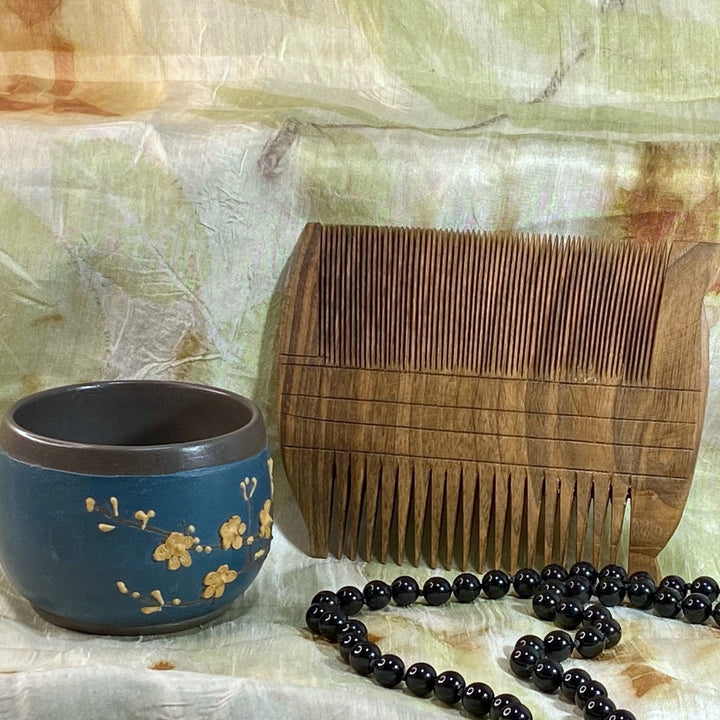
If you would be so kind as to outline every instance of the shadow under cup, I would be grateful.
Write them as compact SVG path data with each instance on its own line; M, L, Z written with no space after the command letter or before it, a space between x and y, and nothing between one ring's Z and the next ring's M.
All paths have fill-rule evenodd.
M125 634L168 632L193 626L217 616L252 583L269 551L272 533L272 468L262 414L250 400L225 390L186 383L162 381L112 381L60 387L23 398L7 411L0 424L0 562L13 584L42 617L58 625L87 632Z

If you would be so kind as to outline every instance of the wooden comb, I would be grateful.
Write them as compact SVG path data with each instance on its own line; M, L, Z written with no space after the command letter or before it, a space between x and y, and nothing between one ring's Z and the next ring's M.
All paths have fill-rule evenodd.
M416 566L423 554L430 565L484 566L489 553L495 567L534 563L540 549L545 562L617 556L628 499L630 503L629 566L656 571L655 558L675 531L686 501L697 456L707 392L707 341L702 300L718 272L720 246L708 243L666 242L643 246L632 242L401 228L310 224L305 228L291 262L280 330L280 424L283 461L309 532L311 554L386 559L392 548L399 564L407 555Z

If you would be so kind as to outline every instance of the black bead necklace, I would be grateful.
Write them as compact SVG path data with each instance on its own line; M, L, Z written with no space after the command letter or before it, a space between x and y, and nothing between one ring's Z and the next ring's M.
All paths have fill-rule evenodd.
M335 592L324 590L314 596L305 618L311 632L337 644L341 656L359 675L371 675L382 687L393 688L403 682L412 693L420 697L434 696L447 705L460 704L470 716L495 720L532 720L532 713L514 694L497 694L484 682L466 683L461 674L451 670L438 674L432 666L421 661L406 668L399 656L382 653L376 644L368 640L367 628L361 621L351 618L365 606L372 610L382 609L392 601L399 607L409 606L422 597L429 606L440 606L454 597L458 603L472 603L483 593L490 600L501 599L513 588L518 597L532 600L533 613L540 619L555 622L561 629L549 632L544 639L529 634L519 638L509 658L510 669L519 679L528 681L542 693L559 693L577 705L586 720L637 720L631 711L616 708L605 686L582 669L574 668L565 671L561 663L570 658L573 652L584 658L592 658L620 643L623 630L608 608L622 604L626 598L632 607L643 610L653 609L658 616L669 618L683 616L692 624L704 623L711 615L720 626L720 601L713 607L720 594L718 582L704 575L689 583L674 575L665 576L657 586L650 573L638 572L629 576L621 566L610 564L598 572L589 562L578 562L568 570L557 564L546 565L541 572L528 568L520 569L511 577L501 570L491 570L480 578L470 573L462 573L451 583L443 577L431 577L421 589L415 578L400 576L390 585L380 580L369 581L362 590L348 585ZM594 594L599 603L587 605ZM573 639L567 630L577 630Z

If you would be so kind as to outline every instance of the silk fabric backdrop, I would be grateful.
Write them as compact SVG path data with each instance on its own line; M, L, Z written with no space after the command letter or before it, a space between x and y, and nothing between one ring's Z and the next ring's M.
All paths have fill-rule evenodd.
M101 377L156 377L216 384L254 397L275 430L274 343L284 266L306 221L395 224L626 237L638 243L718 239L718 174L720 7L715 2L606 0L524 2L232 0L97 3L90 0L0 0L0 390L2 410L19 396L45 387ZM119 717L210 717L242 711L247 718L287 715L433 717L443 712L436 704L385 690L349 672L329 645L311 642L303 626L304 609L316 590L411 572L421 579L447 571L307 558L303 524L277 462L274 548L256 583L222 621L176 636L135 640L95 638L55 629L38 619L3 577L0 586L0 712L15 717L92 717L109 709ZM569 706L518 685L507 669L508 648L522 633L548 631L518 599L378 613L367 621L382 647L411 662L422 659L521 696L539 719L571 715ZM588 666L619 703L648 719L708 714L720 705L714 669L720 658L718 630L619 609L625 632L622 645ZM710 394L697 470L683 522L659 561L664 572L720 575L717 471L720 422L720 299L712 292L706 301L710 333Z

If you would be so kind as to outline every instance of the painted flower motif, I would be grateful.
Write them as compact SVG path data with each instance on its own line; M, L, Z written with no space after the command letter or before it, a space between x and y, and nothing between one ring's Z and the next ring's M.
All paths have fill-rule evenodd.
M221 545L223 550L227 550L231 548L238 549L243 546L243 535L247 529L245 524L238 515L233 515L224 523L219 527L219 534L221 538Z
M272 534L272 529L273 519L270 512L272 504L270 499L267 499L264 504L263 508L260 512L259 517L259 536L263 538L271 538Z
M167 568L170 570L176 570L181 566L186 567L190 566L192 561L188 549L194 545L194 539L191 537L178 532L172 532L167 537L165 541L156 547L153 553L153 559L157 561L167 561Z
M202 582L206 586L202 593L202 597L206 599L221 597L224 593L225 585L231 583L238 577L238 573L234 570L230 570L227 564L223 564L213 571L206 574Z

